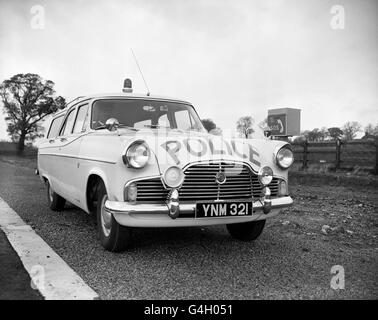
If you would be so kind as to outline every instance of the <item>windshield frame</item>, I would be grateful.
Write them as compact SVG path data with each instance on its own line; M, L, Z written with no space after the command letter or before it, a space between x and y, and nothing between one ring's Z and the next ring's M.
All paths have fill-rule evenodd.
M146 97L119 97L115 96L113 97L103 97L94 99L91 103L90 120L90 130L96 131L94 130L96 130L92 125L93 115L94 109L94 105L97 101L116 100L143 100L155 102L163 102L180 104L192 109L194 113L197 117L199 122L200 127L198 131L196 130L186 130L178 128L168 128L168 130L181 130L187 132L198 132L202 133L206 132L206 130L202 123L202 121L193 105L190 103L183 101L171 99L154 98ZM161 128L148 128L151 130L161 130ZM141 129L137 128L135 128L139 131Z

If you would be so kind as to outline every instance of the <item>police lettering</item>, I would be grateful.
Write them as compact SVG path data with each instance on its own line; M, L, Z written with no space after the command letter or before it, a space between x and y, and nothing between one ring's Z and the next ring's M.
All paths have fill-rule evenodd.
M227 155L236 156L243 159L247 159L255 165L260 166L259 153L250 145L242 142L238 142L234 140L229 141L222 140L221 146L215 146L214 142L210 139L206 139L196 138L191 137L186 139L181 142L174 140L170 140L160 145L168 154L177 165L181 163L178 155L182 148L186 149L187 154L197 157L203 157L207 155L212 156Z

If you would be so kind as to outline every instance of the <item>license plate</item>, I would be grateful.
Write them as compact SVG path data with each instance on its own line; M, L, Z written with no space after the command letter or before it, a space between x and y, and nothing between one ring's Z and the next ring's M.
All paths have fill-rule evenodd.
M252 216L252 202L247 202L223 203L221 202L217 203L211 202L213 203L196 203L196 217L199 218L227 217L244 216Z

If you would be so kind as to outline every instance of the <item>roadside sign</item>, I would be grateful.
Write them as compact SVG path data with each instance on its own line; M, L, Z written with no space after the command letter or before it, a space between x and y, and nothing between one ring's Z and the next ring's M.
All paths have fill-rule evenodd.
M286 135L287 135L287 129L286 114L275 114L273 115L268 115L267 122L267 124L273 136Z
M288 108L279 108L275 109L268 109L267 126L268 126L272 136L295 136L300 135L300 109Z

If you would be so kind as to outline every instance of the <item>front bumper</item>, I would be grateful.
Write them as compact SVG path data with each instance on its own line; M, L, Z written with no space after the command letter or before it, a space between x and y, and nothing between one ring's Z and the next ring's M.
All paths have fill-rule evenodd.
M253 202L253 215L245 217L228 217L206 218L195 218L195 203L185 204L187 203L180 203L180 212L183 216L176 219L171 219L168 215L168 206L165 204L131 204L127 202L110 201L106 201L105 205L105 209L112 214L117 222L122 225L132 227L177 227L200 226L226 224L254 221L269 218L279 213L281 209L292 205L293 199L289 196L271 199L271 211L267 214L263 214L263 204L259 201ZM185 217L185 215L191 215L194 217Z

